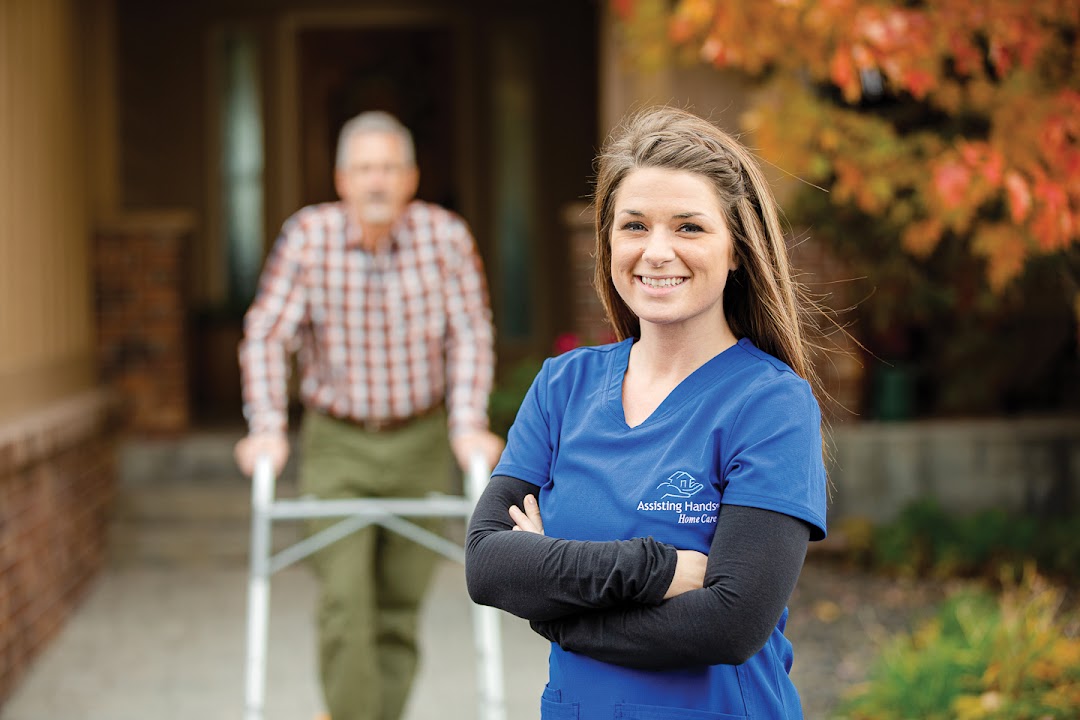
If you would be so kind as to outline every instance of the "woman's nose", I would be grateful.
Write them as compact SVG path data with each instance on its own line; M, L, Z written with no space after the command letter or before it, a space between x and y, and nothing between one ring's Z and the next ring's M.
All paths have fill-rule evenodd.
M674 255L673 248L670 236L666 229L657 229L647 235L642 257L646 262L655 267L674 259Z

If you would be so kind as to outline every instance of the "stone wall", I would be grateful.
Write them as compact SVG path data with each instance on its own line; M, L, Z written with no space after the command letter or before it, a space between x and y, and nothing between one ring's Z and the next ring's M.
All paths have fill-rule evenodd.
M109 393L94 390L0 424L0 704L9 695L33 659L62 626L105 561L107 513L115 482L115 435L117 428L116 402Z
M829 512L830 522L849 517L865 518L877 523L892 521L901 510L918 499L935 498L947 511L964 514L992 508L1041 516L1080 511L1080 418L1009 420L926 421L905 423L868 422L839 426L832 431L832 461L830 470L833 489Z

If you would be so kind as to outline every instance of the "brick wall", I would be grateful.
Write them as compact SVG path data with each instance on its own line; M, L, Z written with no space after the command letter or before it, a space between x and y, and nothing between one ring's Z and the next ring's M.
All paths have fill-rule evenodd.
M95 245L95 277L100 366L103 380L117 390L124 400L133 433L172 434L186 430L190 422L189 366L186 298L184 293L187 249L191 242L192 220L188 214L180 212L147 212L125 216L98 229Z
M104 562L106 542L106 522L115 479L114 436L117 426L116 401L103 391L92 391L33 414L0 424L0 706L9 695L31 662L57 633Z

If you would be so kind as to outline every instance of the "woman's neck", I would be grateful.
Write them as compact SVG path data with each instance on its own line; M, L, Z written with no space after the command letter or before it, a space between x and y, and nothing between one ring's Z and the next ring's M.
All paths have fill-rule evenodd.
M669 378L681 381L714 357L735 344L737 340L726 326L706 336L691 336L684 332L670 332L661 327L643 326L641 337L634 345L632 352L634 370L644 377L655 379Z

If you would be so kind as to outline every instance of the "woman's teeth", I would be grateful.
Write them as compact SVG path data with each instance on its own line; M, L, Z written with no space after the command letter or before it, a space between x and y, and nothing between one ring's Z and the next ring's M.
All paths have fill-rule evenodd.
M658 279L641 276L642 283L653 288L662 288L675 286L683 283L686 278L668 278Z

